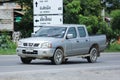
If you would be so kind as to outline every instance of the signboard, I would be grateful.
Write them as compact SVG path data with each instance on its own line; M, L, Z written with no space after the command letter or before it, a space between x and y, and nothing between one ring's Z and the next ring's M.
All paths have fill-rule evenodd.
M63 14L63 0L34 0L33 4L34 6L34 15L41 14Z
M0 9L0 30L4 30L13 31L13 22L14 24L13 20L14 22L13 17L13 9Z
M34 32L38 30L41 25L48 24L63 24L63 0L35 0L33 1L33 5L34 9L33 7L34 11L33 9L34 15Z
M61 15L44 15L40 16L34 16L34 26L39 26L43 24L63 24L63 16Z
M40 26L44 24L63 24L63 0L34 0L33 3L34 11L33 9L34 15L34 26L37 27L35 26Z

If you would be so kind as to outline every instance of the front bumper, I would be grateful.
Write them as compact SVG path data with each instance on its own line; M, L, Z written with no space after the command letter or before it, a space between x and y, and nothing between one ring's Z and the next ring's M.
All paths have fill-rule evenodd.
M31 57L40 59L53 57L55 49L53 48L46 49L32 48L28 48L20 47L16 49L17 55L21 57Z

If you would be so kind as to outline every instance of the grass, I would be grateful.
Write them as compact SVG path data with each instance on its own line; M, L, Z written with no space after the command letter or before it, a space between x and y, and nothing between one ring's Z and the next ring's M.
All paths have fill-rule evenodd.
M109 47L104 51L108 52L120 52L120 44L119 44L116 42L112 43L111 43Z
M12 55L16 54L16 49L0 49L0 55Z
M5 31L6 32L3 31L0 36L0 55L9 55L17 53L16 52L16 47L17 47L16 43L11 40L11 36L7 34L9 33Z

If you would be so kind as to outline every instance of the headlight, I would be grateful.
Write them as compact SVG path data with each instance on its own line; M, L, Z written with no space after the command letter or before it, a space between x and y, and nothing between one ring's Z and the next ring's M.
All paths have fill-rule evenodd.
M18 45L17 43L18 47L21 47L23 43L20 41L18 41Z
M41 44L41 48L52 48L52 44L47 42Z

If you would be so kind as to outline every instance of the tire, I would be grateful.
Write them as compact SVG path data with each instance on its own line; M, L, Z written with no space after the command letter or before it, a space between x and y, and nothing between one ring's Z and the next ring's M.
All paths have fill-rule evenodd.
M29 63L33 60L32 59L28 58L22 58L21 56L21 59L22 63L27 64L31 64Z
M97 61L97 56L98 58L97 54L98 56L98 49L96 47L92 47L94 48L91 48L89 54L91 55L87 57L87 61L90 63L93 63Z
M53 64L58 65L62 63L63 59L63 51L60 49L56 49L56 50L51 61L52 61Z

